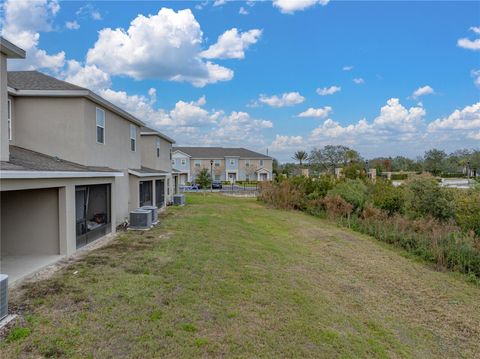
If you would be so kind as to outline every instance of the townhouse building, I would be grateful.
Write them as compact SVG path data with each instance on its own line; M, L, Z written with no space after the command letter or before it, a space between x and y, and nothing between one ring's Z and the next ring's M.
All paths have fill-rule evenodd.
M80 248L116 230L116 226L126 220L130 211L142 205L156 205L160 207L171 201L177 174L172 172L171 157L171 147L174 141L157 131L145 128L142 121L89 90L57 79L35 71L21 71L7 72L7 58L25 58L25 52L1 37L0 89L1 107L0 218L0 272L8 274L11 282L76 251Z
M179 183L183 185L187 182L194 182L196 176L202 169L206 169L210 172L214 180L227 181L234 183L237 181L267 181L272 179L272 174L273 158L266 155L243 148L205 147L173 147L172 164L178 172Z

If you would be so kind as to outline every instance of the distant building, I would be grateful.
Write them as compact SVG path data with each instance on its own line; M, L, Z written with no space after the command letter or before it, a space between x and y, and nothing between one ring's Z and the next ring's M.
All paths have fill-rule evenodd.
M180 184L194 181L197 174L204 168L212 172L212 176L214 180L229 181L233 183L237 181L266 181L272 179L272 170L273 158L244 148L204 147L174 147L172 157L172 167L178 171Z

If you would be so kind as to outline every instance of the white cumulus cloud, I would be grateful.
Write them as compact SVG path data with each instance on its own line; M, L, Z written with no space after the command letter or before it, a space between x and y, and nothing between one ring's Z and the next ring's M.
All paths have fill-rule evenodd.
M80 26L77 21L73 20L75 21L66 21L65 23L65 27L70 30L76 30L80 28Z
M356 84L363 84L365 82L363 78L354 78L352 81Z
M425 86L420 87L413 92L412 97L413 98L418 98L418 97L435 93L434 89L430 86L427 85Z
M276 95L270 96L264 95L260 95L259 102L269 105L269 106L278 108L282 107L293 106L304 102L305 98L298 92L291 92L287 93L283 93L281 96Z
M462 47L462 48L475 51L480 50L480 38L479 38L472 40L468 38L462 38L457 40L457 46ZM470 30L476 34L476 35L480 35L480 27L470 27Z
M98 39L93 47L87 52L87 64L94 65L107 72L111 75L126 75L138 80L149 78L155 78L189 82L198 87L211 83L230 80L234 77L232 70L201 58L201 45L203 41L203 34L199 25L190 9L176 11L163 7L156 15L138 15L130 24L128 30L106 28L100 31Z
M49 54L44 50L38 48L41 32L48 32L53 30L52 22L61 7L56 0L39 0L35 1L23 0L6 0L3 4L3 17L1 23L2 27L0 31L1 35L26 51L27 55L25 60L12 60L10 69L33 69L42 68L56 71L64 66L65 58L65 53L62 51L55 54Z
M280 12L287 14L292 14L297 11L302 11L317 4L324 6L328 4L330 0L273 0L273 6L279 8Z
M333 95L334 94L341 91L341 87L339 86L329 86L331 87L317 88L316 90L317 94L321 96Z
M458 108L447 117L437 119L428 125L428 131L431 132L446 130L476 130L480 129L480 101L472 105L467 106L460 110Z
M241 33L235 28L226 31L218 37L218 41L200 54L203 58L212 59L243 59L245 56L245 50L251 45L256 43L259 39L263 31L259 29L254 29Z
M309 108L305 111L300 113L297 117L307 117L324 118L328 117L332 111L332 108L329 106L327 106L323 108Z

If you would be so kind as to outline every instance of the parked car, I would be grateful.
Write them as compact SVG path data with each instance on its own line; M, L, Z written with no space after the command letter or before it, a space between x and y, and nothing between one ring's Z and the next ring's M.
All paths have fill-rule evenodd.
M212 189L222 189L223 185L222 187L222 182L218 180L214 180L212 183Z

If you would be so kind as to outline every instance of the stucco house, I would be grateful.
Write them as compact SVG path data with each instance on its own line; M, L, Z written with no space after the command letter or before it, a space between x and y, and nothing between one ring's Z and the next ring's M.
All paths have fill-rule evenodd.
M272 179L272 172L273 158L244 148L206 147L173 147L172 164L179 172L179 178L180 184L194 181L197 174L204 168L212 172L212 177L214 180L229 181L233 183L237 181L267 181Z
M170 150L174 141L157 131L146 130L142 121L89 90L57 79L35 71L19 71L7 72L7 58L25 58L25 52L1 37L1 48L0 88L1 96L1 138L0 187L1 211L0 272L10 275L10 283L21 277L76 251L83 246L109 233L114 233L117 225L123 222L128 216L129 211L144 204L165 205L173 194L176 175L172 173ZM156 145L160 138L160 152Z

